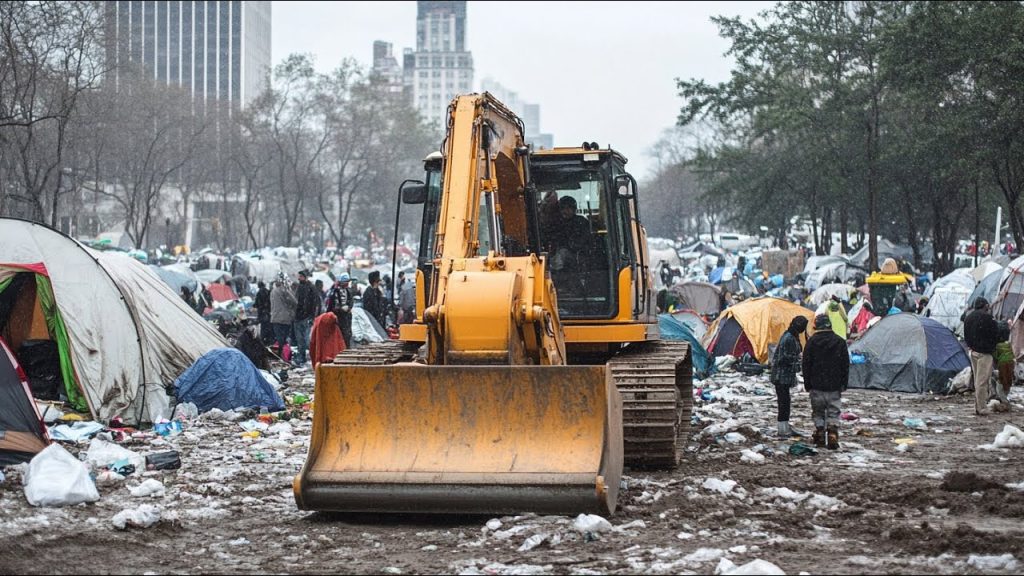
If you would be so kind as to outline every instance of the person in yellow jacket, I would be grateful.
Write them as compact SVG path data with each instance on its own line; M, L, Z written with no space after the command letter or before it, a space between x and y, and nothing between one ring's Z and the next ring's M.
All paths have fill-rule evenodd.
M838 296L833 295L828 305L827 314L831 323L832 331L845 341L848 335L848 320L846 312Z

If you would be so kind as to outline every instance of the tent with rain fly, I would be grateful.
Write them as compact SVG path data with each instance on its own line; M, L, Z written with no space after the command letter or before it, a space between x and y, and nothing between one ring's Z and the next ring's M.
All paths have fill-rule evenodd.
M17 357L23 344L51 340L57 351L54 359L62 393L73 407L105 422L119 415L130 425L149 420L166 408L167 397L163 389L207 350L227 345L223 338L145 265L121 253L97 252L46 226L18 219L0 218L0 334L5 338Z
M1009 263L1003 270L996 296L992 301L992 314L998 320L1011 321L1024 301L1024 256L1020 256Z
M692 310L703 316L711 316L719 313L721 309L721 289L709 283L692 281L686 281L675 285L670 288L671 293L676 297L679 307Z
M971 268L959 268L954 270L950 273L937 279L926 288L922 295L930 299L936 290L952 286L956 286L963 289L969 294L975 287L977 282L972 274Z
M4 340L0 337L0 467L29 461L37 453L45 448L49 442L47 430L34 402L27 380L16 359Z
M835 295L845 302L850 302L852 297L857 293L857 289L851 285L842 283L831 283L820 286L811 293L808 299L808 303L816 307L821 304L830 300Z
M999 292L999 287L1002 276L1001 270L985 276L975 287L969 296L966 303L966 308L972 308L975 302L979 297L983 297L990 303L994 302Z
M769 297L761 297L741 302L724 310L710 327L703 343L708 351L715 356L733 355L739 358L744 352L748 352L763 364L769 360L769 345L776 344L795 316L804 316L811 325L814 313L799 305L782 299Z
M988 276L1002 271L1004 267L1003 265L991 260L987 260L980 263L969 271L976 283L980 282Z
M923 312L924 316L930 317L952 331L956 331L961 322L960 318L966 307L967 301L972 292L960 284L947 284L934 290Z
M866 276L866 272L862 269L855 266L844 261L838 261L825 264L819 267L808 275L804 283L805 288L813 293L813 291L824 285L832 283L846 283L855 281L860 277Z
M671 315L674 319L687 325L692 333L698 340L702 340L707 332L708 326L707 322L695 310L678 310L671 313Z
M693 333L688 324L680 320L673 314L660 314L658 318L661 337L668 340L680 340L687 341L690 345L691 357L695 376L700 379L707 377L714 371L715 365L714 360L701 344L698 337Z
M953 333L947 328L933 319L913 314L894 314L885 317L866 331L862 337L850 346L851 357L862 356L864 361L852 363L850 371L849 387L918 393L933 392L940 393L944 391L949 380L962 370L970 365L969 357Z

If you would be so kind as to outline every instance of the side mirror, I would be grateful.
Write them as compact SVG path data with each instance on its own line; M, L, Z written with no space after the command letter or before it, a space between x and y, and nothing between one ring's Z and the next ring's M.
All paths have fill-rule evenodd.
M404 183L400 190L403 204L424 204L427 196L427 190L425 185L419 181L408 181Z
M636 192L636 182L630 174L623 174L616 177L614 182L618 197L628 199L634 197Z

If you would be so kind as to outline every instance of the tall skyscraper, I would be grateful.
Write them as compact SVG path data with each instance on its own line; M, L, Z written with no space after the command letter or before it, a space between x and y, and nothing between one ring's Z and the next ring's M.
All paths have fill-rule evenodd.
M403 70L397 59L393 54L393 43L378 40L373 43L373 62L372 71L378 74L387 81L387 91L394 93L400 93L404 91Z
M224 100L244 106L259 94L271 64L271 2L247 0L180 0L160 1L120 0L106 3L106 25L108 34L114 41L108 44L107 58L113 64L137 63L157 80L183 86L199 101ZM120 71L115 67L115 82Z
M415 52L404 54L405 71L412 71L411 80L413 104L428 120L435 121L444 127L447 105L456 94L470 92L473 85L473 66L472 55L466 48L466 1L426 1L417 1L417 35Z

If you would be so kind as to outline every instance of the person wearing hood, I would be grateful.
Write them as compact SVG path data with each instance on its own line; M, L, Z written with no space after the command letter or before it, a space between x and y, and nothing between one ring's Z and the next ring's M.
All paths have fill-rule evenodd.
M831 324L834 333L844 340L846 340L848 335L848 317L839 297L834 294L830 300L827 309L827 315Z
M848 386L850 360L846 341L838 336L831 328L831 324L827 315L817 315L814 321L815 334L807 341L803 355L802 368L805 389L809 392L815 429L812 437L815 445L833 450L839 447L838 427L841 409L841 395Z
M774 386L777 397L777 434L780 439L787 439L794 435L801 435L790 426L789 422L791 407L791 388L796 386L796 374L800 366L801 347L800 338L804 333L809 321L803 316L795 316L782 336L772 356L771 365L770 380Z

